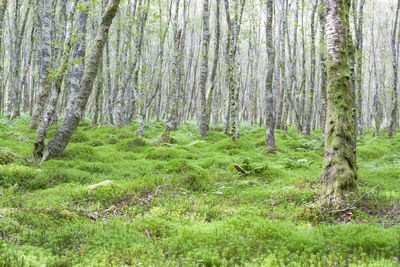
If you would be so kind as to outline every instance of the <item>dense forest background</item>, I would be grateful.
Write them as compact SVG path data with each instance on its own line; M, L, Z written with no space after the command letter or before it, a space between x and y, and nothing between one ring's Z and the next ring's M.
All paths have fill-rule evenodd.
M199 118L206 112L213 128L222 123L227 132L233 121L255 124L264 124L267 111L266 104L265 79L268 66L265 23L267 14L265 1L240 1L228 4L230 14L226 13L226 3L222 1L210 1L206 14L206 29L209 40L203 45L203 1L141 1L122 1L111 28L99 66L99 71L85 111L95 124L109 123L118 127L122 127L137 119L142 126L143 121L165 119L176 105L174 117L175 124ZM58 116L63 116L79 85L87 55L92 46L105 5L105 1L46 1L42 4L20 0L2 2L2 74L0 95L1 113L12 119L25 112L33 115L32 127L39 123L38 113L47 105L48 95L57 90L55 111L51 122L56 123ZM274 111L277 129L283 129L295 123L298 131L309 134L310 129L323 128L326 97L325 49L322 1L284 1L274 1L273 45L276 56L273 80ZM363 128L375 129L376 134L381 134L380 130L388 128L391 122L398 124L397 102L397 85L393 84L398 58L398 21L395 1L353 1L351 6L350 25L352 36L354 60L352 67L354 74L359 130L361 134ZM229 75L235 76L230 81ZM392 119L394 113L397 119Z

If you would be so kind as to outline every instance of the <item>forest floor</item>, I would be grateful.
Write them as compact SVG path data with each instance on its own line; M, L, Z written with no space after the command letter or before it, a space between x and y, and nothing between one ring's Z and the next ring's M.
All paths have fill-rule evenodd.
M172 133L174 144L154 145L163 129L163 123L146 123L143 140L135 137L136 125L117 130L105 125L100 130L86 122L82 123L61 158L34 165L28 158L32 150L35 131L27 130L30 119L24 118L9 122L0 117L0 266L230 266L397 266L400 256L400 133L392 139L374 138L368 133L358 139L359 195L372 191L355 204L355 208L342 212L321 211L318 203L319 183L323 152L323 140L321 132L313 132L311 136L298 135L291 128L286 135L283 131L276 131L277 153L267 156L264 147L264 128L243 126L237 147L233 146L230 139L216 129L206 139L198 140L198 129L193 122L184 124ZM233 166L235 162L248 172L247 176L240 174ZM113 181L94 188L89 186L108 180Z

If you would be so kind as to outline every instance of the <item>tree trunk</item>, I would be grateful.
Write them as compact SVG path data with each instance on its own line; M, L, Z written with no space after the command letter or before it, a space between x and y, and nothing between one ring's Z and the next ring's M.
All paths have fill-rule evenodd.
M207 108L206 112L207 130L208 132L209 128L211 119L212 106L215 84L215 82L217 71L219 57L220 39L221 24L220 23L220 0L216 0L215 25L216 23L215 42L214 55L212 71L211 72L209 89L207 93Z
M273 43L273 31L272 27L273 21L273 0L267 0L266 40L268 57L266 77L265 87L266 93L266 124L265 145L268 152L275 150L275 139L274 135L275 121L275 112L273 94L273 75L275 63L275 53Z
M348 43L352 39L348 37L350 0L324 0L326 31L327 50L328 54L327 65L328 84L327 91L327 112L325 134L325 151L323 169L321 174L322 182L321 205L330 208L343 208L350 204L354 197L357 186L357 170L356 159L354 151L354 137L356 132L353 115L354 105L354 100L351 85L349 58L349 47Z
M363 60L363 22L364 8L365 0L361 0L358 8L358 12L353 12L358 14L358 22L355 26L356 34L355 50L356 48L356 81L357 105L357 117L358 135L362 135L363 129L363 121L362 117L363 107L362 82L363 72L362 74ZM356 21L356 18L353 19Z
M175 10L173 26L174 32L174 54L171 65L171 77L170 90L168 100L167 118L164 130L162 134L160 139L160 143L168 142L170 138L170 131L174 129L175 118L177 114L178 104L178 86L179 76L178 78L180 68L177 66L181 63L179 59L181 54L180 50L182 38L182 29L178 29L178 25L179 11L180 0L175 0Z
M4 46L3 45L2 43L3 37L3 27L4 19L7 7L8 0L1 0L0 3L0 47ZM2 57L2 62L0 62L0 86L2 86L3 81L4 77L3 70L3 63L4 59ZM0 115L2 112L2 104L4 97L2 90L1 88L0 91Z
M311 20L311 39L310 60L311 64L310 69L310 85L308 97L308 109L306 113L305 128L305 135L309 135L311 131L311 127L313 120L313 114L314 96L315 78L316 60L316 56L315 52L316 48L315 43L315 21L316 13L318 5L318 0L315 0L312 11Z
M203 27L202 53L201 73L199 86L200 90L200 110L199 114L200 126L200 138L204 138L207 134L208 129L207 114L206 88L208 75L209 47L210 40L209 25L210 14L209 13L209 0L203 0L203 13L202 17Z
M108 37L108 32L111 24L117 12L120 0L110 0L102 17L92 49L87 58L83 77L80 86L79 92L74 102L75 102L67 112L60 128L55 133L49 142L48 147L48 155L44 155L44 161L48 158L59 157L62 153L68 144L72 135L76 130L86 107L88 99L93 88L94 83L98 70L98 66L103 54L103 49Z
M33 158L42 158L43 154L45 140L47 136L47 131L52 119L54 116L56 111L59 94L60 93L64 75L69 63L69 57L72 44L72 24L77 0L74 0L69 3L70 5L68 9L68 20L66 25L65 34L64 46L63 53L61 59L60 65L55 74L50 78L53 78L54 86L51 92L47 107L44 113L40 124L37 130L36 136L34 144Z
M36 102L34 108L33 113L30 124L30 129L35 129L39 126L40 120L42 117L51 87L51 82L49 78L51 66L51 25L51 0L44 0L42 4L40 4L41 12L38 16L38 25L41 26L41 42L39 47L41 60L40 67L40 76L39 87Z
M325 45L326 47L325 36L325 30L324 13L323 4L321 0L321 5L319 10L320 30L320 64L321 72L320 85L321 103L320 122L320 126L323 132L324 132L325 128L326 116L326 85L327 81L326 64Z
M396 37L397 33L397 29L400 9L400 0L399 0L397 6L396 14L392 33L391 44L392 57L393 79L393 87L391 97L391 111L389 124L388 131L388 137L391 139L396 130L397 113L398 105L398 87L397 89L398 83L398 55L397 42L399 42Z

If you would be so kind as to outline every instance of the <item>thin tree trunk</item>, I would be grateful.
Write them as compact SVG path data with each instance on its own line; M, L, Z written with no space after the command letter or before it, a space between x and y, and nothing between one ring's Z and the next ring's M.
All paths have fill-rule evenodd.
M395 19L393 27L391 42L392 61L393 75L393 87L391 95L391 111L389 124L388 129L388 137L391 139L396 130L396 126L398 103L398 59L397 42L399 42L396 37L397 33L397 29L399 17L400 7L400 0L399 0L397 6Z
M103 14L92 49L88 56L78 95L75 102L67 112L61 126L50 140L48 146L48 154L43 157L44 160L51 158L60 156L68 144L72 135L76 130L87 105L88 99L93 88L94 83L98 70L98 65L102 57L104 45L107 40L110 26L117 12L120 0L109 0L108 4L104 13Z
M207 111L206 88L208 75L209 47L210 40L209 23L210 16L209 11L209 0L203 0L203 13L202 17L203 27L202 53L201 73L199 86L200 90L200 110L199 114L200 126L200 137L203 138L207 135L208 128L207 115Z
M174 54L171 65L171 69L170 90L167 105L169 106L167 110L167 118L164 130L162 134L160 139L160 143L164 143L169 141L170 137L170 132L174 127L175 117L177 113L178 103L178 83L179 79L178 77L179 73L179 69L178 64L180 64L179 59L180 50L182 38L182 29L178 29L179 10L180 0L175 0L175 9L173 26L174 32Z
M325 37L325 30L324 13L323 4L321 0L321 5L319 10L320 30L320 60L321 76L320 81L321 103L320 124L322 131L325 132L326 112L326 85L327 81L326 64L326 60L325 49L322 49L326 46Z
M36 102L33 111L33 113L30 124L30 129L35 129L39 126L40 120L42 117L51 87L50 75L51 63L51 33L50 35L51 29L51 3L50 5L51 0L44 0L42 4L40 4L41 12L38 16L38 25L41 26L41 43L39 47L41 60L40 67L39 87Z
M311 131L311 127L313 120L313 112L314 98L314 94L316 67L316 56L315 49L316 51L315 40L315 21L316 13L318 5L318 0L315 0L312 11L311 20L311 44L310 55L311 61L310 59L311 64L310 69L310 85L308 97L308 109L306 114L305 127L305 135L309 135Z
M267 5L266 36L266 40L268 57L266 77L265 87L266 93L266 122L265 145L268 152L275 150L275 139L274 135L275 123L275 112L273 94L273 75L275 63L275 53L273 43L273 31L272 27L273 21L273 0L267 0Z
M67 69L69 62L69 57L71 49L72 43L72 26L76 3L77 3L77 0L74 0L69 3L70 5L68 8L68 20L66 25L65 34L64 46L63 53L61 59L60 66L52 77L54 80L54 86L51 92L47 107L44 113L40 124L37 130L35 139L34 144L33 158L42 158L43 154L45 140L47 136L47 130L50 125L51 121L55 114L63 80L65 72Z
M216 0L215 25L216 29L215 36L215 43L214 54L213 65L210 78L210 83L206 98L207 104L206 115L207 127L207 131L209 130L211 118L212 105L215 85L215 81L216 77L219 58L220 38L221 25L220 24L220 1L222 0Z

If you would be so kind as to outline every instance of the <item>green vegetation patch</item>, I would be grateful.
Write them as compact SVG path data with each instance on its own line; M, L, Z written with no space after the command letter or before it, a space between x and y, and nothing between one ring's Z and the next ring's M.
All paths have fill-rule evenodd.
M0 266L257 266L395 266L400 256L400 235L396 227L399 223L400 175L400 134L390 140L365 136L358 140L359 195L366 194L355 206L355 210L339 213L327 213L320 210L318 201L320 189L319 176L323 158L323 138L319 131L305 137L289 127L288 132L276 131L277 152L267 155L264 146L265 128L248 126L241 128L241 137L236 144L217 127L206 138L200 139L197 125L191 122L180 125L178 130L171 133L172 139L165 143L157 143L164 126L162 122L147 122L143 138L136 137L137 124L118 130L104 124L99 130L86 121L81 124L61 158L49 160L37 166L24 159L30 157L35 132L28 130L29 119L20 119L10 122L0 118ZM239 172L233 164L239 165L246 173ZM57 129L52 126L50 135ZM367 193L376 186L372 194Z

